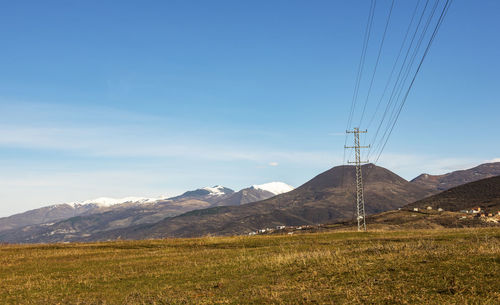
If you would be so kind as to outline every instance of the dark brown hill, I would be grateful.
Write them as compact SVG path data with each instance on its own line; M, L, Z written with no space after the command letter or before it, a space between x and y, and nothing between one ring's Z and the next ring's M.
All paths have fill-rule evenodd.
M421 174L410 182L440 192L460 185L479 180L500 175L500 161L495 163L486 163L470 169L456 171L442 175L437 175Z
M279 225L300 225L332 222L353 217L353 205L355 198L355 189L354 185L355 171L353 166L339 166L331 169L317 176L305 184L290 192L276 196L270 199L238 206L211 208L189 212L182 215L166 219L154 225L139 226L107 232L99 236L92 236L89 240L96 239L101 240L119 238L139 239L146 238L179 237L197 236L209 234L223 235L242 234L264 228ZM366 213L372 214L398 208L416 200L423 198L430 194L429 190L409 182L388 170L371 164L363 166L363 177L365 184L365 193Z
M431 206L433 209L442 208L447 211L458 211L473 208L471 207L479 206L487 211L492 211L497 212L500 208L500 176L495 176L497 177L488 178L455 187L433 196L417 201L406 206L405 208L411 209L416 207L419 208L424 208Z

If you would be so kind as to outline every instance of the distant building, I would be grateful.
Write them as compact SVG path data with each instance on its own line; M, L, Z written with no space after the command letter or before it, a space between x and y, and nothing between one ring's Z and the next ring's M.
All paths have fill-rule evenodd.
M440 212L444 211L442 208L438 208L439 213Z
M467 210L460 210L461 213L469 213L469 211Z
M420 210L417 208L413 208L413 212L414 211L418 212Z
M277 231L278 230L281 230L286 228L286 226L282 225L278 226L276 226Z
M433 209L430 205L429 207L428 205L427 210L432 210Z
M474 207L471 209L471 213L476 214L476 213L480 213L481 212L481 208L479 207Z

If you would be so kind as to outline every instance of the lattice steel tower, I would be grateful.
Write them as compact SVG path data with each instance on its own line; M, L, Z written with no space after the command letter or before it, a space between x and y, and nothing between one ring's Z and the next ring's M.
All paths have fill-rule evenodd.
M354 146L345 146L345 148L355 148L355 161L353 162L348 161L349 164L355 164L356 170L356 201L357 217L358 231L366 231L365 212L363 189L362 171L361 165L369 162L367 161L361 161L360 148L368 148L371 146L360 146L359 133L367 133L367 130L361 132L358 127L351 131L347 129L346 133L354 133Z

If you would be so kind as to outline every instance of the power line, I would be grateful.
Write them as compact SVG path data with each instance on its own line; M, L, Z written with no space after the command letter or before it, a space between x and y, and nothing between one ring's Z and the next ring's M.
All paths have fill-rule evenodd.
M359 88L362 77L366 55L367 50L369 41L371 35L371 31L376 4L376 0L371 1L370 11L367 24L366 26L364 40L359 64L358 69L353 96L351 104L351 108L347 125L347 129L349 129L352 121L353 116L355 111L357 99L359 91Z
M376 0L372 0L371 3L364 35L362 50L358 67L357 78L356 76L355 86L352 99L350 112L348 118L346 130L350 128L356 105L357 95L358 97L359 86L362 76L368 43L370 38L373 20L376 4ZM342 173L342 186L344 183L344 178L345 152L345 148L344 151ZM344 146L346 146L347 142L347 134L346 134Z
M386 36L387 31L390 21L394 5L394 0L392 2L386 22L384 30L382 39L380 44L376 61L373 73L371 79L368 91L364 104L360 120L358 126L361 126L365 112L367 104L372 88L375 77L380 59L382 51Z
M353 130L349 130L356 111L356 106L370 38L374 15L376 1L372 0L368 17L360 60L347 125L345 143L347 143L348 133L354 133L354 146L344 146L344 153L342 171L342 186L344 186L344 177L346 152L355 154L355 162L347 162L355 164L356 184L356 205L358 230L366 230L364 198L363 189L363 179L360 165L369 161L361 161L361 148L369 148L367 159L374 146L373 152L378 154L374 164L377 163L388 142L424 61L453 0L447 0L440 15L420 60L414 71L414 64L420 52L422 44L426 37L440 3L440 0L436 0L427 14L430 0L426 1L407 47L406 53L402 61L397 75L372 143L374 145L378 139L378 145L360 146L359 134L368 132L359 130L364 118L368 102L375 79L395 2L393 0L386 21L375 64L362 110L359 123ZM404 50L420 6L420 0L418 0L397 56L382 94L377 104L375 111L370 120L368 126L372 124L385 96ZM384 130L381 139L377 138L380 131ZM407 88L406 83L413 72L411 80ZM352 148L352 151L345 151Z
M397 112L398 106L402 102L398 102L400 99L400 97L407 79L410 74L410 72L423 40L427 32L429 26L433 18L440 0L437 0L435 3L422 31L415 47L413 51L408 64L407 64L405 69L404 64L410 52L414 39L416 35L413 36L412 42L408 50L407 55L403 64L400 71L404 71L403 75L405 75L400 78L398 75L398 81L395 85L390 97L390 102L391 106L394 99L394 105L388 120L387 121L387 125L383 134L379 141L379 145L377 147L379 150L384 141L391 126ZM415 33L418 33L418 28Z
M378 162L379 158L385 147L397 121L402 110L405 104L410 91L420 70L425 59L436 36L439 30L453 0L447 0L444 6L440 16L436 25L422 57L416 71L402 101L401 106L400 106L393 124L392 125L389 134L386 139L383 146L379 153L375 162L376 163Z
M393 75L398 62L401 55L408 36L419 6L421 0L418 0L416 5L413 11L411 19L406 31L404 38L393 66L385 86L382 94L378 102L375 110L371 118L367 127L367 129L370 127L374 120L383 99L391 82L392 78Z
M368 152L368 157L374 147L378 148L379 147L374 145L374 144L379 134L381 128L384 122L389 110L391 108L395 93L399 85L403 71L407 61L414 42L419 29L428 6L429 0L427 0L418 21L411 39L400 69L395 82L388 101L381 119L374 136L372 140L372 148Z

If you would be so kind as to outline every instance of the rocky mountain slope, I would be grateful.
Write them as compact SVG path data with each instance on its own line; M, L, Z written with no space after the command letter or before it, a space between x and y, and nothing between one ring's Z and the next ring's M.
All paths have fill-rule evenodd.
M218 201L213 205L217 206L232 206L245 204L258 201L267 199L273 197L277 195L291 191L295 188L282 182L272 182L260 185L254 185L248 188L243 189L238 192L234 193L219 201Z
M211 187L206 187L198 189L185 192L181 195L170 198L168 200L175 201L179 201L191 199L201 200L212 204L218 201L220 201L235 193L235 191L229 188L219 185Z
M460 185L479 180L500 175L500 162L493 163L486 163L470 169L456 171L441 175L437 175L421 174L410 182L424 187L433 189L437 192L443 191Z
M119 199L106 197L103 197L81 202L72 202L47 206L6 217L0 218L0 232L13 229L20 228L26 226L53 222L81 215L90 215L90 214L103 212L110 209L112 206L123 205L129 206L139 204L160 200L160 198L156 199L139 197L128 197Z

